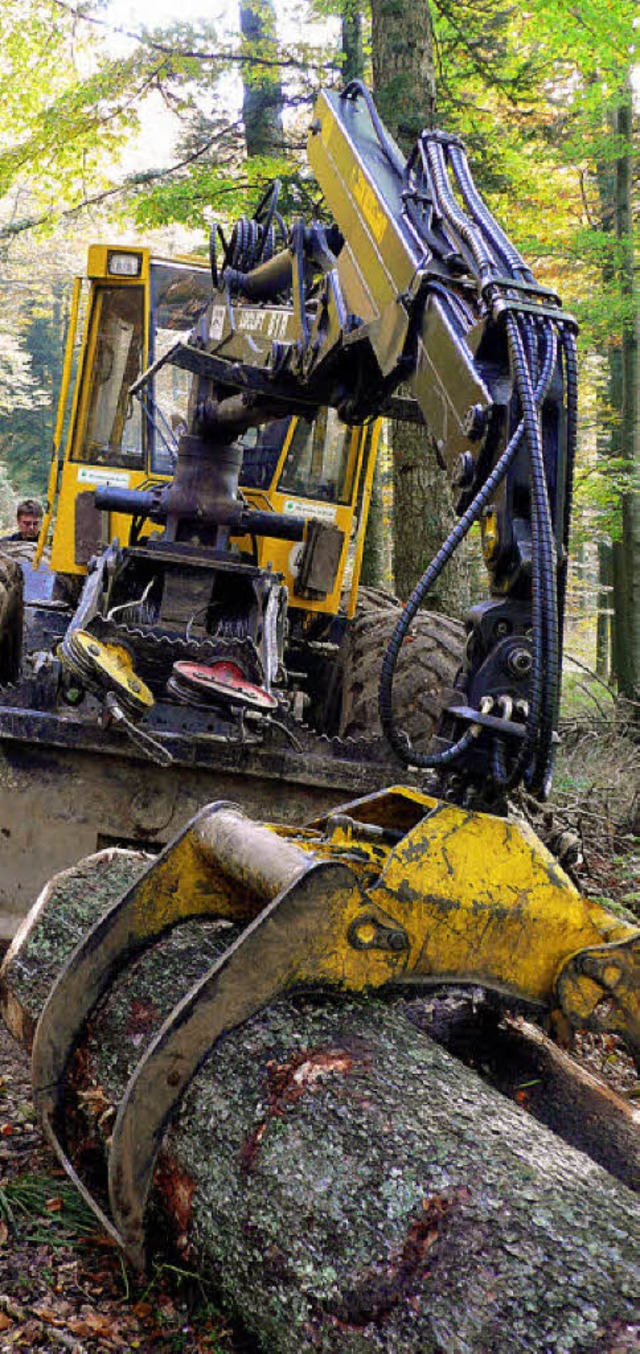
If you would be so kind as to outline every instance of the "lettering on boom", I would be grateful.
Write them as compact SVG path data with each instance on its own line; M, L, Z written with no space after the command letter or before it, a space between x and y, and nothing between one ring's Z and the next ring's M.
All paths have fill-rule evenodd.
M387 218L379 203L375 193L362 171L356 168L353 184L354 195L362 211L363 216L372 232L377 244L382 240L387 222Z
M234 311L234 321L238 329L246 333L259 334L269 339L283 340L286 336L291 313L283 309L255 308L238 306ZM212 306L210 329L210 339L215 342L221 340L224 333L226 310L225 306Z

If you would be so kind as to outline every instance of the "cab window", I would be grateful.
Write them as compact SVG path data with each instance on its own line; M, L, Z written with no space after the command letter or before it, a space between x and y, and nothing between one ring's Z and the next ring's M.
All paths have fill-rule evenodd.
M338 503L348 502L351 488L350 459L350 431L339 419L335 409L325 408L319 411L313 423L309 423L302 418L298 420L285 461L278 486L280 491L308 498Z
M272 422L259 428L250 428L238 439L243 451L243 457L240 478L242 487L267 490L271 485L292 419L288 417Z
M129 398L129 388L141 370L144 347L144 289L140 287L104 288L96 290L91 333L95 334L93 350L90 341L89 352L92 356L92 370L83 430L74 447L74 459L93 464L134 468L144 468L141 408L138 401Z
M151 314L149 363L154 362L165 355L180 337L189 333L211 298L212 286L209 271L179 264L153 263L151 269ZM146 394L146 409L149 421L151 471L155 474L171 474L174 467L179 437L187 428L189 396L192 378L189 372L168 363L156 372L151 391Z

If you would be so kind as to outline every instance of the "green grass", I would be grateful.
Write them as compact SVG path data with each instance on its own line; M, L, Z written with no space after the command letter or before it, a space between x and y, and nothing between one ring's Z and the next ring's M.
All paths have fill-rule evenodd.
M34 1243L43 1242L53 1246L60 1246L86 1239L97 1232L96 1219L73 1185L65 1180L45 1175L26 1174L0 1186L0 1216L21 1240Z

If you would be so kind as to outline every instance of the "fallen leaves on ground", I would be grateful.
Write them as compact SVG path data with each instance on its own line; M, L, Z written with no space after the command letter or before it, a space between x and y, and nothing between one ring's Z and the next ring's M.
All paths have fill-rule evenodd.
M189 1279L175 1271L160 1271L147 1284L139 1284L126 1268L117 1247L101 1233L41 1139L31 1111L28 1058L0 1024L0 1354L40 1350L42 1354L107 1354L120 1351L148 1354L234 1354L237 1348L194 1277Z

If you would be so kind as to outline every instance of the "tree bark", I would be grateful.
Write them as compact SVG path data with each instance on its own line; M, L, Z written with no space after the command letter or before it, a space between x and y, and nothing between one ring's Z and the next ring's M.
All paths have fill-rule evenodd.
M612 645L611 641L612 627L611 622L613 613L612 602L613 583L612 544L607 541L600 541L597 548L598 552L598 606L596 630L596 673L604 681L609 683L611 676L611 665Z
M280 76L276 68L257 65L252 68L245 68L243 75L243 119L248 157L259 156L280 156L284 155L283 94ZM273 61L277 58L276 35L276 16L271 0L240 0L240 24L242 36L242 52L257 58L264 55Z
M637 485L640 474L640 302L635 273L633 225L633 112L631 88L629 83L617 113L617 131L623 149L616 162L615 183L615 222L619 253L619 276L621 297L627 304L621 335L622 392L621 413L621 444L630 483L622 498L622 547L625 565L618 575L625 581L615 596L615 609L624 638L623 644L618 646L619 666L617 673L620 692L635 704L636 718L640 724L640 490Z
M433 35L430 11L426 0L372 0L372 56L375 97L383 120L406 154L424 127L433 125L435 94ZM448 477L439 464L434 439L427 429L395 422L391 426L394 472L394 506L393 519L395 590L403 600L407 598L450 531L455 520ZM464 548L459 549L439 581L437 592L429 595L427 607L463 617L469 601L464 564Z
M428 1037L429 1005L415 1001L337 1000L308 995L279 1001L226 1038L199 1070L166 1136L156 1177L151 1222L158 1245L177 1248L184 1265L204 1276L249 1334L252 1349L273 1354L376 1354L488 1354L631 1354L640 1336L640 1211L637 1196L491 1088ZM85 1110L73 1114L76 1157L103 1149L111 1112L142 1049L165 1013L221 950L233 933L199 920L178 926L123 973L92 1020L74 1067ZM51 981L88 923L137 875L143 860L131 853L110 850L54 879L8 956L3 969L3 1007L10 1029L27 1042Z

